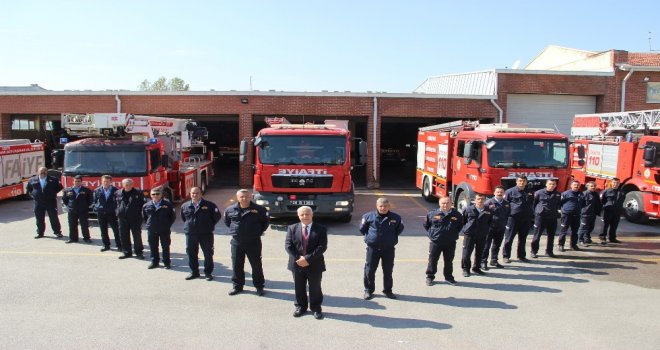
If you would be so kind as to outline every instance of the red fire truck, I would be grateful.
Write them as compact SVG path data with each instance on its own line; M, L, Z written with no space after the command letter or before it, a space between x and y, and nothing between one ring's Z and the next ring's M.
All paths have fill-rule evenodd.
M253 198L257 204L266 206L271 216L295 216L297 208L304 205L312 207L316 216L337 217L344 221L350 221L353 209L354 191L351 173L351 136L347 121L333 120L326 120L324 124L290 124L285 118L265 118L270 127L261 130L253 141L256 148L254 167L255 171L254 175ZM359 141L360 164L366 163L366 142ZM242 140L240 147L240 162L246 161L247 140Z
M621 180L621 188L626 194L624 205L624 215L630 222L644 223L650 217L658 217L660 213L660 110L575 115L571 133L576 138L571 148L571 160L572 176L583 183L590 181L595 181L599 190L606 188L612 178L617 177Z
M136 115L121 113L98 113L94 114L62 114L62 126L69 135L85 137L77 141L65 143L62 171L62 182L65 187L73 185L73 176L83 175L83 184L93 190L101 185L101 176L105 174L113 176L114 185L119 187L122 179L127 178L133 179L135 186L148 193L152 188L162 186L166 199L177 200L186 198L191 187L198 186L204 192L213 174L213 151L208 151L203 141L208 135L206 129L198 126L193 120Z
M515 186L517 175L525 175L528 179L528 188L535 190L544 187L546 179L553 178L559 180L558 189L566 188L570 170L568 168L568 151L569 145L567 137L550 129L529 128L523 125L505 124L481 124L477 121L457 121L438 125L420 128L418 134L418 143L416 184L424 198L430 202L439 196L449 195L454 201L456 208L461 209L469 204L477 193L492 195L495 185L502 185L506 189Z
M13 140L0 140L0 200L20 196L26 194L25 187L29 178L38 174L38 168L45 165L44 150L44 144L40 142L32 142L26 139L15 139Z

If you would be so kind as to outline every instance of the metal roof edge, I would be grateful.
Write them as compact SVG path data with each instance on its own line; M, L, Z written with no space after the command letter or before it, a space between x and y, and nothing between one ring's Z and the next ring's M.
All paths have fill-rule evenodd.
M563 71L541 70L526 70L500 69L496 69L496 73L509 74L519 74L542 75L564 75L587 76L613 76L615 75L614 71L601 72L595 71Z
M660 71L660 66L637 66L624 63L618 63L617 66L623 71L635 70L636 71Z

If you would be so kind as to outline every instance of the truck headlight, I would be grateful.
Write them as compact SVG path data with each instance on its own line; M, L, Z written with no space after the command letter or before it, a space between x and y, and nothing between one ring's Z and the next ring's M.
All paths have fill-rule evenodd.
M261 199L258 199L255 201L257 205L264 206L269 205L269 201Z
M347 206L349 205L349 201L336 201L336 206Z

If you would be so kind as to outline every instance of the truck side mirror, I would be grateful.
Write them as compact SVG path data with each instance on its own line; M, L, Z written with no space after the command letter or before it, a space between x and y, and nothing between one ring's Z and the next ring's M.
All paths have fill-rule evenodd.
M474 150L474 143L472 142L467 142L464 147L462 156L464 159L464 165L468 165L472 162L473 158Z
M247 142L246 140L242 140L240 143L239 150L239 162L243 162L246 160L247 154Z
M63 166L63 158L64 154L63 150L58 149L51 151L51 163L53 168L59 168Z
M584 163L579 165L582 165L584 164L585 154L585 149L584 145L580 144L578 144L577 146L578 158L583 161L581 162Z
M646 168L654 165L656 158L657 149L653 146L646 146L644 149L643 157L645 164Z
M364 141L359 141L358 145L359 157L360 165L363 165L367 163L367 143Z

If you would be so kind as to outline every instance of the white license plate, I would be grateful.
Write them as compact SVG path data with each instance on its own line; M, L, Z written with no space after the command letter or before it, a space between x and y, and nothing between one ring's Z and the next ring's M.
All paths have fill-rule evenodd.
M315 204L314 203L312 200L293 200L289 202L293 205L307 205L311 206Z

